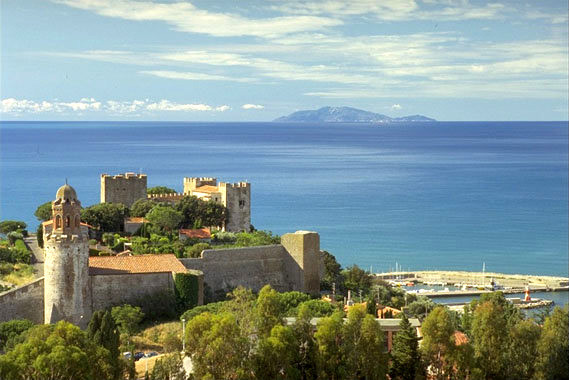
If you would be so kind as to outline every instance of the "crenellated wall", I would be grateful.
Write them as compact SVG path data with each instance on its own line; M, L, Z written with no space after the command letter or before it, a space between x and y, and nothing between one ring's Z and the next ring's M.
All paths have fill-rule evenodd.
M28 284L8 291L0 294L0 322L5 322L14 319L27 319L35 323L40 324L44 322L44 279L43 277Z
M101 203L121 203L129 207L138 199L146 199L147 195L147 176L144 174L126 173L112 176L105 174L101 175L100 199Z

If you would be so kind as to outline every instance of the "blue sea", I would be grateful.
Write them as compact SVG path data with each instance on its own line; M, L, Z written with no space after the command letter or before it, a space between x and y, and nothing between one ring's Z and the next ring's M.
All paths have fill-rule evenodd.
M380 125L352 124L222 123L125 122L2 122L0 126L1 198L0 219L24 219L33 229L38 224L33 214L38 205L54 198L55 190L67 180L76 189L84 207L99 202L100 173L116 174L130 171L147 173L149 186L162 185L182 190L182 177L211 176L230 182L246 180L252 183L252 222L256 228L270 230L278 234L300 230L315 230L321 234L321 247L333 253L344 266L356 264L376 272L394 270L396 261L404 270L440 269L481 271L484 262L486 271L568 276L568 126L566 122L447 122Z

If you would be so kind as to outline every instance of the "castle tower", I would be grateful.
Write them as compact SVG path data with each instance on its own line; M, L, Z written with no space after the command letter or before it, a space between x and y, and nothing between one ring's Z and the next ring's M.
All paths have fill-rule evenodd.
M102 174L101 176L100 199L101 203L121 203L130 208L134 202L139 199L147 199L147 176L144 174L138 174L129 172L129 173L122 174L111 176L112 175Z
M82 234L80 224L80 213L81 205L73 188L66 184L59 188L56 194L56 198L52 203L53 229L44 236L44 254L45 258L44 267L44 323L54 323L60 320L65 320L85 328L91 317L89 283L89 258L88 237Z

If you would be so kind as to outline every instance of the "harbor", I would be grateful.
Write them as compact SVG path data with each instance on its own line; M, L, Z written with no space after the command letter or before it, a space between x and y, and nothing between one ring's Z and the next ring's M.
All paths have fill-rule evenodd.
M375 278L380 279L394 286L398 286L405 290L407 294L414 294L428 297L437 303L444 304L457 311L462 311L463 306L481 295L495 291L502 291L508 300L521 309L534 309L557 305L562 307L569 302L569 278L564 277L495 273L487 273L483 265L483 272L449 271L404 271L381 273L374 274ZM521 298L511 297L518 294L525 295Z

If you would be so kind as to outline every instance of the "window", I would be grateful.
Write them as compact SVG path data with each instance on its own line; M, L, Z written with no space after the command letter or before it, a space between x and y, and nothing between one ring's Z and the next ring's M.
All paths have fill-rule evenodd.
M70 217L68 216L66 216L66 227L70 227Z
M57 215L55 219L55 228L58 229L62 227L62 225L61 216Z

